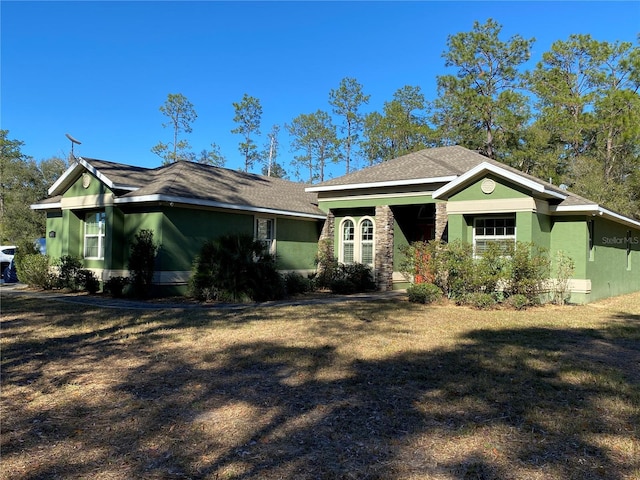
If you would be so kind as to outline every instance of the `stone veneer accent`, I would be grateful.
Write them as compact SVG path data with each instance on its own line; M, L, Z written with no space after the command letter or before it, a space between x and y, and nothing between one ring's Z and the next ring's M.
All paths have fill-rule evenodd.
M445 202L440 202L435 204L435 240L441 240L448 222L448 217Z
M390 206L376 206L375 213L375 220L376 224L375 233L375 260L376 282L379 291L389 291L393 289L393 256L394 234L394 216Z
M330 251L332 257L335 257L334 245L335 235L335 216L331 209L328 213L322 228L319 241L320 239L321 243L324 240L328 240L328 247Z

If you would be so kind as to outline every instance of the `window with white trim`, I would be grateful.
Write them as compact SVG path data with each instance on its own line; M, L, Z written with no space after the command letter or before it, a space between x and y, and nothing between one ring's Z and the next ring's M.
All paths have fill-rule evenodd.
M347 219L342 222L341 231L341 254L340 261L345 264L353 263L355 258L355 228L353 220Z
M373 266L374 262L374 221L370 218L364 217L356 224L353 219L347 218L342 221L340 228L340 249L339 262L346 264L350 264L356 262Z
M276 251L275 218L256 218L255 227L255 238L263 244L266 251L271 255L275 255Z
M84 257L88 259L104 259L105 243L105 231L106 215L104 211L100 212L93 212L85 215L84 228Z
M370 219L366 218L361 220L360 225L360 263L369 265L373 265L374 251L374 227L373 223Z
M474 219L473 241L474 249L474 256L481 257L491 243L497 243L506 247L515 244L516 238L515 216L508 216L504 217L480 217Z

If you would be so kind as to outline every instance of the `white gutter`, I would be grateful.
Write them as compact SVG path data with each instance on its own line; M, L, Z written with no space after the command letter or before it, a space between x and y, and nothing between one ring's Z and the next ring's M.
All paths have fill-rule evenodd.
M590 204L591 205L550 206L550 211L554 213L572 214L590 214L593 216L602 216L623 224L635 227L640 229L640 221L630 218L607 209L595 204Z
M125 204L145 202L165 202L171 205L175 203L180 204L194 205L226 209L246 211L275 215L292 216L322 220L326 219L326 215L320 215L291 211L252 206L248 205L240 205L214 201L186 198L182 197L154 194L140 196L116 198L113 204Z

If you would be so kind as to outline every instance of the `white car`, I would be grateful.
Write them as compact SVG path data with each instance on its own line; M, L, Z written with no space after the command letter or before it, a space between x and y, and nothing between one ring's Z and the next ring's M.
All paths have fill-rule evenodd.
M10 263L14 257L16 249L16 246L0 246L0 273L3 274L5 269Z

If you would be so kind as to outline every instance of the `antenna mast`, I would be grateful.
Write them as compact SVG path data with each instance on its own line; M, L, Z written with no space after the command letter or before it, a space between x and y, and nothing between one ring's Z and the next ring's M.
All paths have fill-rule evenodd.
M73 137L68 133L65 133L66 137L71 141L71 147L70 160L74 160L75 159L74 150L74 144L80 144L82 143Z

